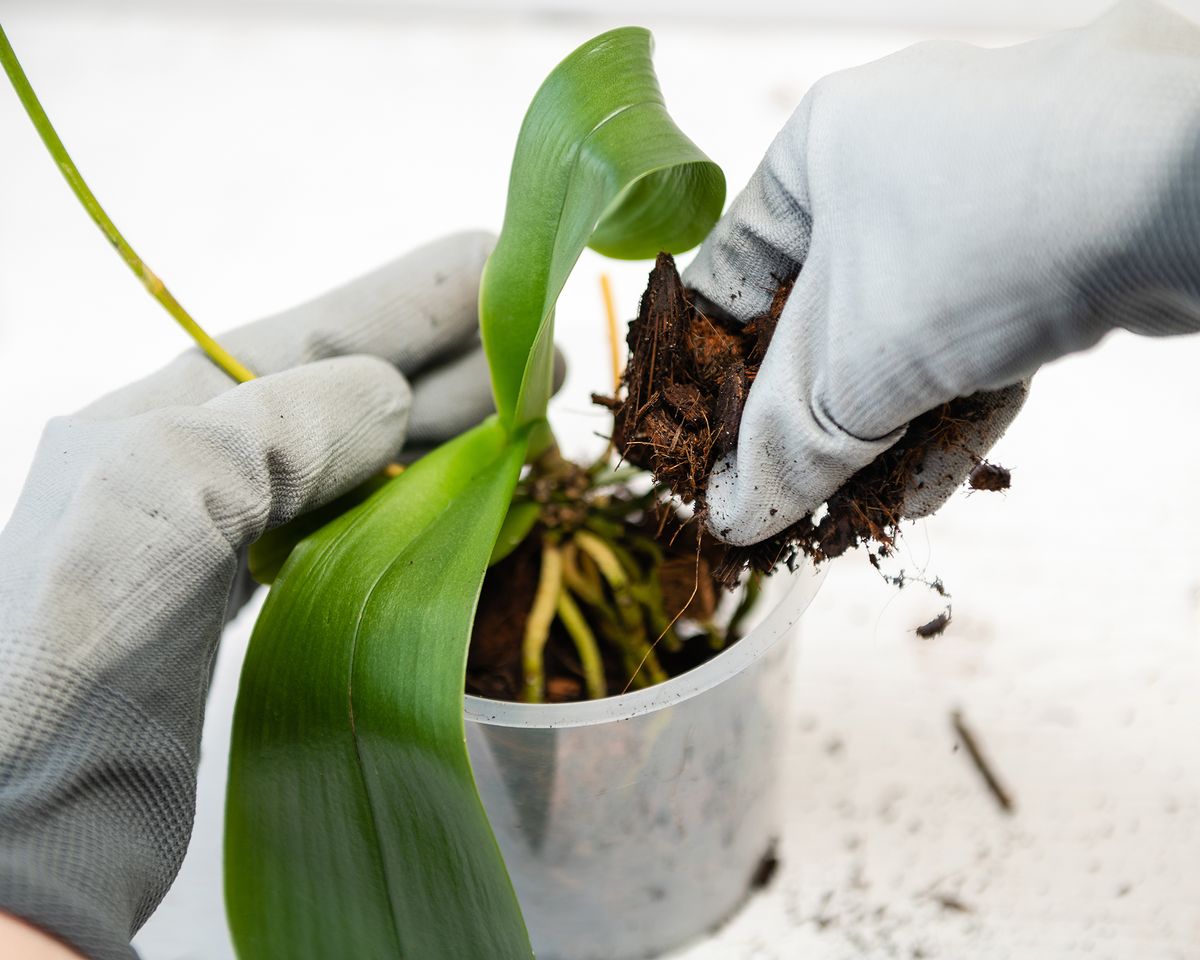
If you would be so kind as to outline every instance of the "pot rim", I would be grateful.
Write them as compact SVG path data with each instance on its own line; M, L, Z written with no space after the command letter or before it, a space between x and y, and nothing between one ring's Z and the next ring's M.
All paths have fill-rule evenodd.
M465 695L465 719L470 722L492 726L548 729L594 725L630 719L675 706L697 696L739 674L759 659L792 630L811 602L824 578L825 572L805 565L792 572L780 570L771 579L784 578L788 581L770 612L749 634L705 663L667 681L647 688L601 699L558 704L534 704L495 700L472 695Z

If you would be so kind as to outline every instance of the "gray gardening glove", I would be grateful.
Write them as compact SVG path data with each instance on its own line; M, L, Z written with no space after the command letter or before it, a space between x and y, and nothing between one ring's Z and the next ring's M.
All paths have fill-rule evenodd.
M910 487L905 514L919 517L939 507L1017 413L1029 377L1046 361L1089 347L1115 327L1158 336L1200 330L1200 28L1157 6L1143 2L1123 4L1087 28L999 50L945 42L924 43L872 64L827 77L813 87L683 277L710 306L744 320L765 313L779 280L801 270L744 409L738 448L715 470L708 489L711 528L737 545L763 540L817 508L849 477L900 438L910 420L956 397L994 390L993 411L960 450L923 470L926 483Z
M461 431L491 411L487 371L477 340L478 279L492 238L465 233L431 244L309 304L229 333L222 343L262 378L236 387L196 350L185 354L161 371L48 426L15 513L0 537L0 909L24 918L94 958L131 958L130 938L152 912L175 877L189 839L194 812L196 771L207 685L242 549L268 529L330 500L386 466L405 442L426 444Z

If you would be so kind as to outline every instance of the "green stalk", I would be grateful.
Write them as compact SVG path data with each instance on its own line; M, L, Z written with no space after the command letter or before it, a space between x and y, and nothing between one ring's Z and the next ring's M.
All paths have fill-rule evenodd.
M52 125L29 82L4 31L0 25L0 61L22 105L66 181L87 212L125 262L149 292L183 328L216 365L239 383L254 379L254 374L234 358L187 313L159 278L131 247L108 216L82 177Z
M558 606L558 598L561 594L562 576L561 552L557 546L547 541L543 545L543 555L537 590L526 624L522 646L524 681L522 698L525 702L538 703L543 701L544 681L544 650Z
M564 589L559 592L557 609L558 615L574 642L584 671L585 681L590 699L600 699L607 695L605 676L598 644L581 611L572 598L568 590Z

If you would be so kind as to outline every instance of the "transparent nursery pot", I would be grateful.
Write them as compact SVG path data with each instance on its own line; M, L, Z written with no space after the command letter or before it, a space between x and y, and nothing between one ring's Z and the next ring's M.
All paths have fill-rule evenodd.
M758 621L740 641L706 663L661 685L601 700L557 705L518 704L466 696L467 741L477 783L524 912L537 960L635 960L655 956L706 933L733 915L751 892L755 873L770 855L781 828L779 785L794 650L790 638L822 579L808 567L791 574L783 570L765 581Z

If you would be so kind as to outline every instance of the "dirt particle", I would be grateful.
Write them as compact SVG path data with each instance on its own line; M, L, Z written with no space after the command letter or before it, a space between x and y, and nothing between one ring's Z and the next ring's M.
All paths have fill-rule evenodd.
M978 739L967 723L960 710L951 713L951 722L958 739L966 750L969 757L991 795L1002 812L1006 814L1013 814L1015 807L1012 797L1002 784L983 751Z
M552 676L546 680L546 690L548 698L553 702L561 702L583 699L583 685L578 678L567 676Z
M751 876L749 885L751 890L758 891L767 887L776 874L780 865L780 861L777 851L777 841L773 839L756 866Z
M949 912L969 914L974 912L972 908L957 897L949 894L935 894L933 898L943 910Z
M941 635L945 630L951 621L951 616L949 611L944 611L928 622L917 627L914 632L920 639L929 639Z
M968 478L969 485L973 490L984 491L1001 491L1011 488L1011 471L1003 467L984 460L978 463L971 471Z

